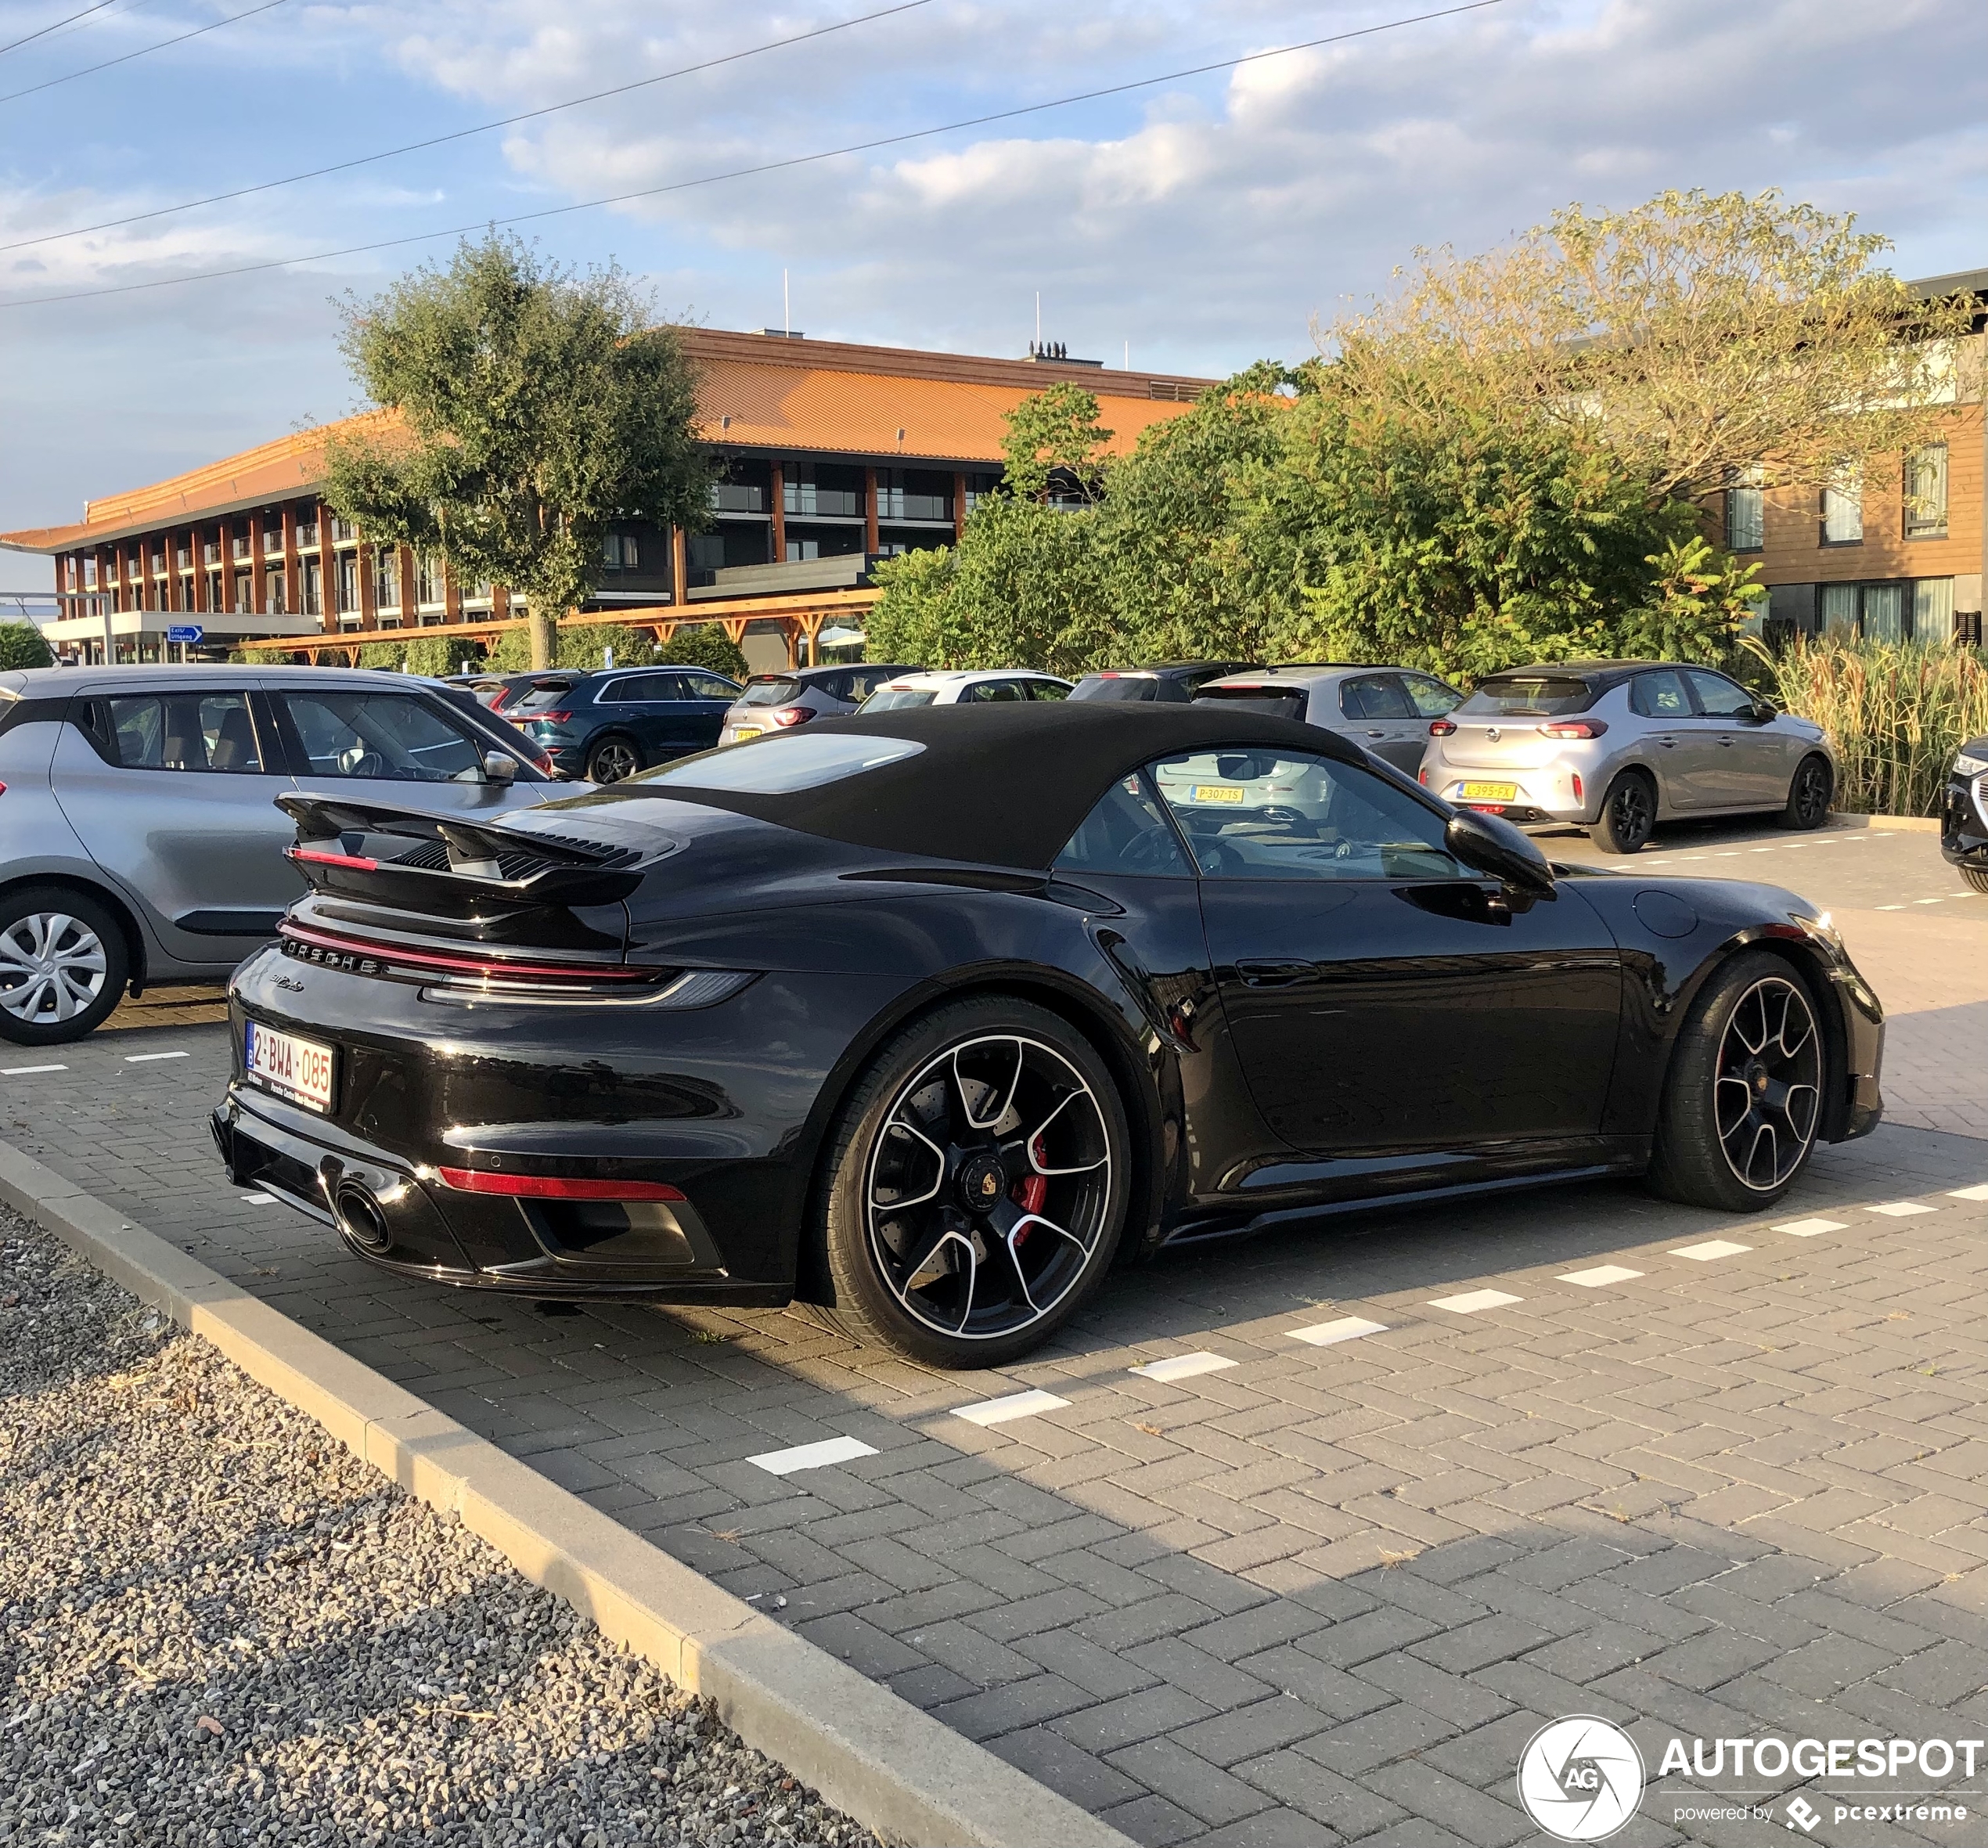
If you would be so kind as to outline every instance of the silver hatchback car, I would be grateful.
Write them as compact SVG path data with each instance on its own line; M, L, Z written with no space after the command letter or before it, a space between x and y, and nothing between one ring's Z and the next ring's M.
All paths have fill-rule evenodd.
M436 683L402 675L326 668L139 665L0 672L0 1039L34 1046L75 1039L101 1023L129 989L220 978L274 932L284 911L306 887L286 856L296 830L274 798L290 791L383 801L468 817L544 800L555 791L530 740Z
M1419 772L1422 784L1444 798L1523 824L1556 823L1584 827L1604 852L1626 855L1640 850L1660 820L1749 812L1777 813L1789 828L1814 829L1828 816L1838 769L1833 747L1820 726L1763 704L1730 679L1705 668L1661 662L1606 661L1526 667L1488 676L1449 716L1431 722Z
M1452 712L1464 696L1446 683L1420 671L1387 666L1302 664L1248 669L1205 683L1193 695L1196 701L1238 701L1248 708L1293 719L1339 733L1407 775L1414 776L1421 764L1431 722Z

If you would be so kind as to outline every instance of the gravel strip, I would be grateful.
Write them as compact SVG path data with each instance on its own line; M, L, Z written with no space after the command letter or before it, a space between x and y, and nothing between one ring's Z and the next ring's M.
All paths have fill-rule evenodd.
M534 1843L549 1848L617 1848L630 1843L875 1845L870 1832L826 1806L642 1660L619 1649L458 1524L411 1498L194 1337L142 1306L39 1228L0 1209L0 1843L225 1848L234 1844Z

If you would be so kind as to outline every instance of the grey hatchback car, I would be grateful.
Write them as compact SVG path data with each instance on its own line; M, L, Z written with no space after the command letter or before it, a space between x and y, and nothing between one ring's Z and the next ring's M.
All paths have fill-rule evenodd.
M1838 773L1835 751L1820 726L1763 703L1734 681L1707 668L1652 661L1591 661L1528 667L1488 675L1452 713L1429 724L1420 780L1438 796L1524 824L1554 823L1584 827L1604 851L1623 855L1640 850L1660 820L1750 812L1777 813L1788 827L1813 830L1827 818Z
M178 982L218 981L274 932L284 910L306 888L286 856L296 830L273 799L290 791L387 801L468 817L544 800L554 789L530 740L434 684L395 674L325 668L160 665L0 672L0 1040L35 1046L77 1039L103 1021L127 991Z
M1432 675L1407 668L1328 664L1307 664L1253 668L1203 684L1194 698L1241 702L1248 708L1296 719L1342 734L1396 769L1414 776L1421 762L1431 721L1450 713L1464 697L1459 691Z

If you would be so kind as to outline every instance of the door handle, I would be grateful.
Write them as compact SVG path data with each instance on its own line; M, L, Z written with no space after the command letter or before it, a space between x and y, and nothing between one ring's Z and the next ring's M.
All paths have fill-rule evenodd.
M1676 739L1669 737L1658 737L1651 740L1660 747L1667 749L1675 747Z
M1733 741L1730 737L1723 737L1719 740L1722 747L1729 748L1732 747Z
M1239 960L1235 966L1238 977L1244 985L1261 989L1286 988L1313 980L1317 971L1311 962Z
M1387 735L1384 730L1377 729L1369 729L1365 735L1371 738L1382 738Z

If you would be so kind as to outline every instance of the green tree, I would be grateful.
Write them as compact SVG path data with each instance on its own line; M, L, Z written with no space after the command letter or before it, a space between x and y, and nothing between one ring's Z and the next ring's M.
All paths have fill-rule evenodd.
M1758 583L1759 564L1744 563L1710 544L1700 532L1685 532L1644 560L1654 573L1647 602L1622 620L1615 638L1618 651L1625 655L1716 664L1730 662L1745 623L1757 611L1766 590Z
M478 243L463 242L446 267L423 266L368 303L346 302L341 348L357 380L375 404L396 414L330 438L326 499L373 539L410 542L445 555L464 580L502 582L528 601L534 664L551 661L553 618L583 600L596 582L609 521L618 517L695 526L707 521L711 467L697 445L694 372L670 329L650 326L650 304L615 268L576 272L544 261L518 240L492 233Z
M28 621L0 622L0 669L17 669L52 666L54 656L40 629Z
M743 682L750 672L743 653L718 621L700 623L686 623L678 628L669 641L659 646L657 658L672 664L704 668Z

